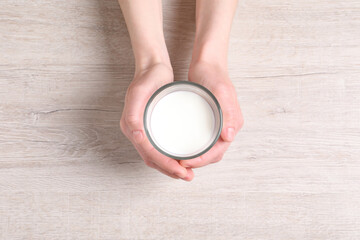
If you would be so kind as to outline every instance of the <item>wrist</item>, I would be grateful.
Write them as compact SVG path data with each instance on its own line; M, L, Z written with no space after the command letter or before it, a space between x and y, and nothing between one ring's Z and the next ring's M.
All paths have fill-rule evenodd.
M133 48L135 59L135 70L136 72L140 72L145 70L157 64L162 64L172 69L170 60L167 49L165 43L166 42L160 43L151 43L144 41L146 43L141 45L137 45L133 44Z
M135 72L140 72L150 68L151 67L157 64L162 64L166 66L172 70L172 69L169 56L167 52L166 48L164 49L160 47L148 47L150 48L140 50L137 54L134 50L135 60Z
M189 80L197 82L201 84L202 84L207 81L207 84L213 84L213 86L217 86L217 84L229 82L230 81L227 66L222 62L215 61L212 59L209 60L208 58L204 59L193 60L190 64L188 75Z
M228 55L227 53L228 49L228 43L225 41L215 39L209 40L200 39L196 39L195 42L192 55L191 65L192 65L200 63L205 63L226 69L228 60L227 61Z

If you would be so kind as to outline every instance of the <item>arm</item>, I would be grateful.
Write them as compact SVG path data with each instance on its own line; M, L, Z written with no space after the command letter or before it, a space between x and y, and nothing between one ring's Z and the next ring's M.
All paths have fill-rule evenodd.
M141 0L118 0L126 22L130 36L135 58L136 72L138 72L151 66L158 63L166 64L170 69L171 66L165 42L163 33L161 0L149 0L145 1Z
M181 161L181 165L185 167L201 167L221 160L225 152L237 133L243 125L243 120L235 89L228 75L227 68L228 46L231 27L232 22L236 8L237 0L228 0L224 1L218 0L197 0L196 7L196 31L194 47L189 72L189 80L203 85L212 91L220 103L223 113L224 120L221 135L218 141L211 150L200 157L191 160Z
M227 58L229 39L232 21L233 19L237 4L237 0L228 0L224 1L218 0L197 0L196 5L196 33L193 53L192 58L192 64L201 61L217 64L223 68L227 68Z
M120 126L123 133L132 143L147 165L173 178L181 178L185 180L190 180L194 177L191 169L187 169L179 164L179 162L163 155L153 148L146 136L143 124L143 115L146 103L150 97L157 89L163 85L173 81L173 74L163 35L162 20L161 0L119 0L120 5L128 28L135 58L135 73L134 78L129 87L126 94L124 108L120 122Z

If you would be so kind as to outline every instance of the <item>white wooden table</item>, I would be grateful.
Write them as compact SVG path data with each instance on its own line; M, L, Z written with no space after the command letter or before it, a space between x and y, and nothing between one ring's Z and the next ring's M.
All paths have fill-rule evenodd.
M238 94L245 118L245 126L221 162L195 171L196 177L191 183L170 179L145 166L131 145L120 132L118 124L122 109L125 91L132 77L134 60L125 23L116 0L43 1L39 0L0 0L0 239L197 239L285 239L327 239L341 240L360 239L360 0L283 1L241 0L234 21L230 49L229 70ZM165 0L164 5L164 26L177 81L186 79L194 34L195 0Z

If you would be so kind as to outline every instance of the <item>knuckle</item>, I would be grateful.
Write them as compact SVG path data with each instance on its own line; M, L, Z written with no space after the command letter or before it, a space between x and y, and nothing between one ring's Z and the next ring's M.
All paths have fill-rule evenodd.
M142 160L144 160L144 162L146 165L147 166L151 168L154 168L154 165L151 160L147 157L146 157Z
M191 160L181 160L180 163L181 166L187 168L192 168L194 166Z
M241 129L244 125L244 119L242 118L240 118L238 122L238 127L237 125L238 129Z
M235 127L237 130L241 129L244 123L243 119L241 117L237 117L237 119L235 121Z
M231 87L227 84L221 82L221 83L216 84L215 89L215 91L217 95L226 96L228 95L230 90L231 90Z
M175 169L171 171L172 174L176 176L181 176L182 174L182 172L180 170L176 169Z
M122 118L119 123L120 125L120 130L121 130L124 135L125 133L125 123L123 119L124 118Z
M227 115L225 117L227 118L226 123L227 121L228 125L234 127L236 131L240 130L242 127L244 123L244 121L241 112L238 108L231 108L230 110L229 108L225 114Z
M131 83L127 91L128 98L129 97L137 97L139 93L140 94L143 93L144 89L144 87L140 85L135 83Z
M216 157L214 159L213 163L216 163L222 160L223 156L223 154L221 154Z
M200 167L208 164L206 163L209 162L209 156L203 155L199 157L197 161L193 163L193 166L196 167Z
M138 127L139 123L141 122L139 116L133 115L126 115L125 117L125 121L127 124L128 126L129 124L130 128L134 128Z

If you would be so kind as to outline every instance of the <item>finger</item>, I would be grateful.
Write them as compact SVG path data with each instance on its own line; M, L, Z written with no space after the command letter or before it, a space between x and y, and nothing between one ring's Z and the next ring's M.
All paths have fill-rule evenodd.
M186 168L180 165L178 161L171 158L165 156L158 152L156 151L158 150L154 149L151 154L152 160L156 165L164 171L172 175L178 176L178 177L183 179L188 176L188 172Z
M168 157L162 154L155 149L151 144L147 138L142 144L138 144L134 143L135 147L142 157L147 164L150 162L156 165L161 169L171 175L174 175L180 178L184 178L186 177L188 173L186 169L187 168L182 167L177 160Z
M145 107L148 100L150 98L151 92L143 92L143 90L136 88L132 88L127 92L126 102L130 103L125 105L123 116L124 120L128 129L128 136L136 143L142 143L145 139L145 135L143 123L143 116Z
M237 133L240 129L242 127L243 121L241 111L237 102L237 100L233 100L232 102L230 101L221 105L222 106L223 116L223 128L221 134L222 139L227 142L229 142L233 141Z
M175 179L179 179L179 177L175 175L169 173L163 170L155 164L154 163L154 167L153 168L157 170L165 175L166 175L170 177Z
M180 161L180 165L187 168L196 168L208 165L208 164L217 162L221 160L225 152L230 145L230 143L226 142L221 139L219 139L217 143L207 152L201 156L193 159L187 160L182 160Z
M172 178L176 179L180 179L181 178L177 176L169 173L165 171L159 167L155 164L154 165L155 166L151 167L166 175ZM187 172L187 176L181 179L187 181L191 181L194 177L194 173L192 169L190 168L186 168Z
M194 173L192 169L190 168L186 168L187 170L187 176L184 178L182 179L186 181L191 181L194 177Z
M153 165L149 167L151 167L170 177L175 179L179 179L180 178L186 181L190 181L194 178L194 174L191 168L185 168L186 170L186 176L182 178L177 175L171 173L166 170L165 170L160 167L155 163L153 161ZM148 163L147 165L149 166Z
M178 179L180 178L174 175L172 175L166 172L160 168L154 163L150 161L146 161L144 160L145 164L149 167L153 168L170 177L177 179ZM147 158L141 157L144 159L146 159Z
M164 169L157 164L157 162L158 162L156 158L166 158L166 156L160 155L162 156L158 156L158 154L156 154L154 155L151 151L149 152L144 151L144 149L137 145L135 145L135 147L139 153L141 157L144 161L147 166L155 169L168 176L177 179L181 177L169 171Z
M214 95L216 96L220 104L222 110L223 116L223 128L221 134L222 139L225 141L230 142L234 140L236 133L241 129L242 116L237 97L235 90L232 84L218 84L213 90Z
M133 139L129 138L132 142L134 146L137 150L147 165L154 168L156 168L150 164L155 164L157 167L161 169L163 173L166 172L165 174L169 176L176 176L180 178L185 178L188 174L188 170L187 172L186 168L182 167L177 160L173 159L170 158L162 154L156 150L147 138L146 138L140 143L133 141ZM126 128L125 131L127 135L130 134L130 129Z

